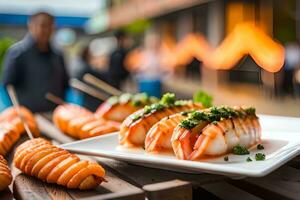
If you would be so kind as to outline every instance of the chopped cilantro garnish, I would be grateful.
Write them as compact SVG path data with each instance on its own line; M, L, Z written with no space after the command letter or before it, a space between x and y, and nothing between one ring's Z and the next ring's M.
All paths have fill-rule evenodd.
M151 106L147 105L144 107L144 112L142 113L147 114L149 114L150 113L152 109Z
M248 107L250 108L246 108L245 111L248 115L255 115L256 111L256 109L252 107Z
M119 103L121 103L121 104L129 102L132 98L133 95L129 93L125 93L119 96Z
M191 113L196 111L194 110L189 110L187 111L182 111L180 114L183 116L188 116L190 112Z
M133 95L129 93L125 93L119 96L114 96L110 97L107 101L109 104L114 105L118 103L123 104L130 102L132 105L138 107L138 106L142 106L158 102L157 98L155 97L149 96L145 93L138 93L134 95Z
M114 105L118 103L119 101L119 97L117 96L113 96L108 99L107 100L107 101L110 105Z
M257 147L258 150L263 150L264 148L265 147L261 144L258 144Z
M142 102L138 100L134 101L132 101L132 105L136 107L142 106Z
M156 111L161 110L165 108L165 105L158 103L154 104L152 104L151 107L152 111Z
M261 153L257 153L255 156L256 161L260 161L265 160L265 154Z
M141 118L143 116L136 114L132 116L132 120L135 121Z
M183 116L188 116L188 113L190 112L186 111L182 111L181 114Z
M198 121L203 120L207 120L208 119L206 114L203 112L192 112L190 115L190 117L196 120L200 120Z
M243 108L232 108L225 106L220 106L218 107L213 107L200 111L194 111L187 114L188 116L182 124L181 122L181 126L187 128L187 129L191 129L198 125L199 124L204 121L215 124L223 119L228 119L238 117L244 117L248 116L248 115ZM187 121L192 121L191 123L187 123Z
M199 90L201 91L197 91L193 96L193 101L196 103L202 103L203 106L207 108L212 106L213 97L206 93L206 92Z
M152 105L147 105L143 108L143 112L138 114L132 118L133 120L134 121L135 121L141 118L145 115L158 111L162 110L168 107L171 107L176 106L175 103L175 95L171 93L166 93L159 102L155 103L150 104ZM144 98L146 94L145 93L141 93L140 95L139 93L139 98L135 97L135 101L132 102L134 103L133 105L139 106L140 104L141 101L142 103L145 99ZM155 102L158 100L155 98L151 97L150 100ZM149 98L148 99L149 101Z
M242 146L238 145L237 144L234 148L233 146L233 154L240 155L245 155L249 154L249 153L248 149Z
M164 94L160 101L161 104L168 105L173 105L175 103L176 99L175 94L173 93L168 93Z
M247 157L246 161L248 162L252 162L252 159L249 157Z
M159 100L157 97L151 96L149 98L149 103L157 103Z
M146 94L148 93L139 93L132 96L132 105L138 107L138 106L142 106L144 105L153 103L152 101L151 103L151 98L153 97L150 97Z
M174 105L177 106L181 106L185 105L189 103L192 103L192 101L186 100L179 100L175 101Z
M225 156L224 159L224 161L229 161L229 157L227 156Z
M180 126L187 129L191 129L198 125L198 121L191 120L187 119L183 120L182 120L180 124Z
M214 124L212 125L217 125L218 121L214 121L210 123Z

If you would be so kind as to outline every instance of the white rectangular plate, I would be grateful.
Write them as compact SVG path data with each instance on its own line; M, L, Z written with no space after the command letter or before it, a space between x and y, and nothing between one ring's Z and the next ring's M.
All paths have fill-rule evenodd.
M254 148L250 151L250 155L245 155L241 156L237 155L229 154L229 161L224 161L224 156L217 158L198 161L177 160L173 155L169 154L157 155L159 154L147 154L142 148L138 149L127 149L118 145L118 133L114 133L74 142L62 145L61 147L68 150L76 153L111 158L151 167L185 172L198 173L206 172L209 173L225 175L238 178L246 176L253 177L259 177L264 176L282 165L299 154L300 152L300 118L295 118L274 116L260 115L260 120L262 127L262 135L264 150L258 150ZM266 154L266 160L262 161L255 161L255 154L259 152ZM250 162L246 161L247 157L250 157L254 161Z

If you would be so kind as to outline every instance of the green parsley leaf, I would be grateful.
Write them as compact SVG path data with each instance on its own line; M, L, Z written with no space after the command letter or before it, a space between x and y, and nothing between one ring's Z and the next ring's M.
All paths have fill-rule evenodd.
M132 101L132 105L136 107L142 106L143 105L141 101L137 100L136 101Z
M165 93L162 97L160 101L161 104L168 105L173 105L175 103L176 99L175 94L173 93Z
M247 157L246 161L248 162L252 162L252 159L249 157Z
M136 114L132 116L132 120L135 121L141 118L142 116L138 114Z
M255 115L256 111L256 109L252 107L248 107L250 108L246 108L245 111L248 115Z
M143 113L145 114L149 114L152 110L151 106L147 105L144 107L144 112Z
M236 145L233 149L233 154L240 155L246 155L250 153L247 148L240 146L241 145Z
M175 106L183 106L189 104L187 103L192 103L192 101L188 100L176 100L174 103Z
M188 119L184 119L186 120L182 120L179 125L184 128L187 129L191 129L198 125L199 122L194 120Z
M119 98L119 103L122 103L120 104L125 103L126 103L130 101L133 95L129 93L123 93Z
M108 97L107 101L110 105L114 105L118 103L119 103L119 97L117 96L113 96L109 98Z
M133 95L131 99L132 99L132 105L137 107L140 106L145 105L149 103L148 100L149 102L149 95L148 97L147 93L138 93L134 95Z
M263 150L264 148L265 147L261 144L258 144L257 147L258 150Z
M189 112L190 113L194 111L182 111L180 114L183 116L188 116Z
M257 153L255 156L256 161L261 161L265 160L265 154L261 153Z
M150 104L155 103L156 103L160 100L156 97L152 96L149 97L149 102Z
M224 161L229 161L229 157L227 156L225 156L224 159Z
M211 107L212 105L213 97L205 92L201 90L197 91L193 96L193 101L196 103L202 103L203 106L207 108Z

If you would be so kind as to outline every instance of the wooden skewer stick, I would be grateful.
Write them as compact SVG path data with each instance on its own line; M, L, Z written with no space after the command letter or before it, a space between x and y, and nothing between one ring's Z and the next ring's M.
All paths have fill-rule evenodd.
M86 84L82 82L77 79L71 79L69 82L69 83L72 87L88 94L103 101L105 101L108 97L104 95L97 90Z
M64 101L64 100L57 96L51 93L47 93L45 97L46 99L58 105L61 105L67 103L65 102Z
M119 90L103 81L96 77L90 74L86 74L83 76L83 80L90 84L94 85L94 86L103 90L112 95L118 96L122 94L122 91Z
M7 88L7 90L11 100L14 107L15 108L16 108L17 113L21 120L24 126L26 132L30 139L33 139L34 138L32 133L22 113L20 109L20 107L15 90L13 86L12 85L8 85Z

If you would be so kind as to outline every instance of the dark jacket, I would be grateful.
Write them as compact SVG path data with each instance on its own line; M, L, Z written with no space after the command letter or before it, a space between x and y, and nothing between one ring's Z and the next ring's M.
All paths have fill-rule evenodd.
M63 57L60 52L54 49L49 45L49 51L45 52L42 52L37 48L36 43L30 35L26 35L24 39L12 46L8 51L5 57L4 63L2 80L4 85L12 84L14 86L21 105L24 105L34 112L40 112L49 111L55 108L55 104L52 103L45 99L46 92L50 92L59 97L63 98L66 89L68 85L68 76L65 67Z
M110 57L108 74L108 78L107 82L113 86L117 88L120 88L121 84L122 81L128 77L129 73L127 69L125 68L124 63L124 62L127 52L125 49L121 48L119 49L118 49L113 52L112 53Z
M98 71L94 69L85 61L81 60L80 65L81 65L80 67L81 69L76 73L75 78L84 82L83 77L86 74L90 74L104 81L106 81L106 78L107 74L103 72ZM82 106L94 112L103 101L100 100L83 92L80 93L83 95L83 104Z

